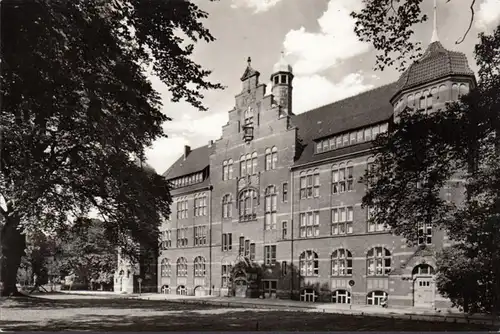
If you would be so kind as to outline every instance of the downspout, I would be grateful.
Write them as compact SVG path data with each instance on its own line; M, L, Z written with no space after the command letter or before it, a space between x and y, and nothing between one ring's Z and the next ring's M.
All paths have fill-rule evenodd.
M293 225L294 217L294 213L293 209L294 205L294 190L295 190L293 181L294 181L293 171L290 166L289 170L290 172L290 191L289 189L290 195L290 204L291 212L290 210L291 216L290 222L291 238L291 259L290 263L291 291L290 299L294 298L293 297L294 287L294 267L293 263L294 255L294 223Z
M212 268L213 270L212 263L212 196L213 186L209 184L209 273L209 295L212 295L213 291L212 290Z

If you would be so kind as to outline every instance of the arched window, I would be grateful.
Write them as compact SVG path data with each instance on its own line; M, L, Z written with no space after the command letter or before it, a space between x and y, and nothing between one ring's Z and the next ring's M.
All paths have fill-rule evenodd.
M446 86L447 85L440 85L439 90L439 99L441 103L444 103L450 100L450 97L449 92Z
M373 291L367 294L367 304L370 305L380 305L382 301L388 297L387 293L383 291Z
M164 294L170 294L170 289L169 285L163 285L161 288L161 293Z
M345 290L337 290L332 293L332 303L343 304L351 304L351 294L349 291Z
M275 147L273 147L272 150L272 162L271 169L275 169L277 168L278 156L278 149Z
M345 249L338 249L333 252L331 256L331 276L352 276L352 255L350 251Z
M257 152L254 152L252 155L252 173L253 175L257 174L258 157Z
M171 265L169 259L165 258L161 260L161 276L164 277L170 277L171 275Z
M232 217L232 196L229 194L228 194L224 196L222 200L222 218L228 218Z
M468 94L469 93L469 89L467 85L465 84L460 84L459 91L459 97L461 97Z
M300 271L301 275L305 277L318 276L319 272L319 265L318 256L314 251L308 250L309 251L305 251L300 255L299 262Z
M257 191L253 189L246 189L241 192L239 196L239 215L241 221L247 221L256 219L256 211L258 200L257 195Z
M187 294L187 290L185 286L184 285L180 285L180 287L179 285L176 291L177 295L182 295L186 296Z
M411 95L408 95L408 107L413 108L414 106L414 98L413 94L409 94Z
M271 169L272 163L272 159L271 150L270 148L266 148L265 153L265 170L267 171Z
M247 154L246 157L246 171L248 175L252 175L252 158L251 154Z
M368 251L367 256L367 272L368 276L381 276L388 275L391 270L391 255L390 251L383 247L374 247Z
M459 88L458 84L452 84L452 101L457 101L459 97Z
M433 105L437 103L439 97L438 93L438 89L435 87L434 86L431 90L429 97L428 95L427 108L432 107L433 107Z
M415 105L417 110L421 109L422 107L422 98L421 100L422 94L419 92L415 94Z
M234 160L231 159L223 161L223 180L229 180L233 178L233 161ZM201 181L201 173L200 176L200 180L198 181Z
M353 167L351 162L346 163L340 163L338 169L336 165L332 165L332 194L342 193L348 191L353 191L354 189Z
M187 275L187 260L183 257L182 257L177 260L177 277L186 277Z
M433 267L427 264L421 264L416 266L415 266L412 272L413 277L414 276L417 275L419 276L434 275L435 272Z
M199 256L195 258L194 263L194 276L197 277L204 277L206 274L205 258Z
M429 94L429 90L424 90L423 95L421 101L422 101L421 106L421 108L426 109L427 109L428 106L430 106L430 104L428 104Z
M268 186L265 191L265 213L264 226L265 230L272 230L276 229L277 202L277 197L276 190L275 186Z

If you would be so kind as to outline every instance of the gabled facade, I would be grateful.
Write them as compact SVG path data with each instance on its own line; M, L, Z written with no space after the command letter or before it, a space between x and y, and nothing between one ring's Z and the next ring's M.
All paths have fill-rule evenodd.
M235 98L235 106L229 113L229 122L223 126L221 139L194 150L186 147L185 154L164 174L172 183L174 200L171 218L162 225L162 248L158 263L158 290L164 293L194 295L216 294L245 297L294 298L306 301L330 301L336 303L378 304L387 296L389 304L425 307L442 307L449 303L436 292L434 281L435 251L447 245L446 236L426 225L419 226L419 247L409 248L403 238L393 235L383 226L376 226L367 222L369 212L361 207L361 200L366 190L358 181L368 167L374 154L372 142L377 135L388 130L400 110L406 105L418 110L439 111L446 101L455 100L475 85L475 78L463 54L446 50L435 40L422 58L408 69L397 82L297 115L293 114L293 70L283 57L273 68L271 94L266 95L266 86L259 82L260 73L252 68L250 61L241 78L242 90ZM447 200L461 201L462 191L455 179L442 191Z

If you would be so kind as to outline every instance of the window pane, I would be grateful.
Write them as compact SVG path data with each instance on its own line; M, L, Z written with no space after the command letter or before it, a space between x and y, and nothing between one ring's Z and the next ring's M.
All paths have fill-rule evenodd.
M356 132L352 132L351 134L350 132L350 143L351 145L356 144Z

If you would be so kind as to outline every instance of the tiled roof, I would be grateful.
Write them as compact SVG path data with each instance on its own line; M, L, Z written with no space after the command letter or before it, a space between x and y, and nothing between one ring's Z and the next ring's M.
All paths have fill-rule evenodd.
M398 88L396 93L414 87L423 83L430 82L437 79L451 75L459 75L474 76L474 72L469 68L467 59L464 53L446 50L441 43L438 41L430 44L426 51L420 59L412 64L402 75L398 81Z
M162 175L168 179L171 179L201 171L206 168L209 164L209 157L213 150L214 146L209 147L207 145L194 149L190 152L185 161L183 155Z
M302 164L342 155L369 148L371 144L367 143L352 146L320 154L315 154L315 149L314 140L322 138L331 135L377 123L390 119L393 113L393 108L390 103L390 99L394 94L396 90L396 83L392 83L328 105L297 115L292 116L292 122L298 129L298 135L303 140L304 150L295 162L295 166Z

